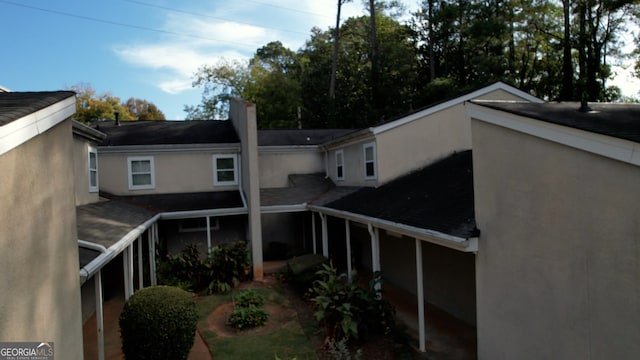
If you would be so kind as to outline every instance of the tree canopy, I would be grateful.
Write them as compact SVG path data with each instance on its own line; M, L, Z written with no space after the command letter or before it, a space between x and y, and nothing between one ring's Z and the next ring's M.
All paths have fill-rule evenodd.
M610 101L620 98L620 90L606 85L611 75L611 58L622 56L619 34L630 21L639 19L639 0L423 0L418 10L406 17L396 1L363 1L370 15L336 20L336 27L325 30L314 28L304 46L296 51L289 50L278 41L273 41L258 49L250 61L223 62L213 65L202 65L193 84L203 88L202 104L184 107L189 119L225 119L229 97L239 96L256 103L259 128L356 128L368 126L403 115L413 110L497 81L504 81L545 100ZM337 0L337 13L346 1Z
M114 96L109 93L97 94L95 90L88 84L76 84L69 89L76 92L76 112L73 117L76 120L84 123L88 123L92 121L109 119L114 121L116 111L120 120L126 121L141 120L165 120L164 114L152 103L146 100L131 98L123 102L119 98Z

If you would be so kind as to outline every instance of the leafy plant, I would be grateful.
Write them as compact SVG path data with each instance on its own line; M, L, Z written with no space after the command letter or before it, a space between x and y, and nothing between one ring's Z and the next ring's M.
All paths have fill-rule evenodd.
M119 319L119 323L122 342L122 349L126 359L186 359L193 344L198 316L193 298L191 294L179 288L166 286L155 286L142 289L134 294L125 304Z
M376 286L380 281L380 274L376 273L371 281L367 290L356 285L356 281L348 282L345 274L338 275L332 264L325 265L318 273L322 278L313 282L313 286L310 290L311 300L317 309L314 315L325 329L325 334L328 341L358 339L381 330L385 333L389 332L394 322L395 310L386 300L382 300Z
M261 326L265 324L268 319L269 315L264 308L253 305L249 305L248 307L235 306L228 319L230 325L238 329L246 329Z
M248 275L245 271L249 268L250 264L246 242L238 241L231 244L223 244L212 248L211 252L206 262L206 275L209 280L209 284L208 289L209 293L217 292L218 293L227 292L241 282L247 279Z
M252 305L258 307L263 306L265 302L265 298L259 293L252 289L247 289L239 293L235 300L236 302L236 306L243 307L248 307Z
M352 355L347 345L347 340L343 338L339 341L333 340L329 342L328 347L329 353L332 359L337 360L352 360ZM353 356L353 360L360 360L362 355L362 350L358 348Z

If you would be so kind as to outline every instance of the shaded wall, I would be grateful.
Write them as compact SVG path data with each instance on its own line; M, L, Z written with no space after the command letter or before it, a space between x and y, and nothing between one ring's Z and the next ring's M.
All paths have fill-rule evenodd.
M55 342L55 359L82 359L82 327L77 236L76 226L73 151L71 120L68 119L12 150L0 156L0 172L2 176L0 183L0 214L0 249L0 337L2 341L34 341Z
M476 220L481 233L477 258L478 348L480 359L632 359L640 354L640 204L640 168L545 140L478 121L473 121L474 176L476 200Z

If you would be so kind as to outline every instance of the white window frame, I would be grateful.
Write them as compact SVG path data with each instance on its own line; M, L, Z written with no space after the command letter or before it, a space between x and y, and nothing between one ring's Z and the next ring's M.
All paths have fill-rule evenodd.
M128 182L129 190L155 189L155 175L154 156L139 156L137 157L128 157L127 160L128 178ZM135 161L149 161L150 165L150 184L136 185L133 184L133 175L140 174L146 174L146 172L142 173L133 173L132 168L132 163Z
M236 154L214 154L213 157L213 175L214 185L219 186L238 185L238 163ZM218 176L219 171L229 171L229 169L223 169L219 170L217 167L217 159L233 159L233 177L234 177L233 181L219 181Z
M376 148L375 143L368 143L363 145L363 161L364 179L377 179L377 169ZM373 164L373 175L367 175L367 164ZM367 149L371 148L372 159L367 159Z
M89 146L88 149L88 178L89 192L94 193L99 191L98 167L98 161L97 150L95 147ZM95 159L95 168L92 168L92 164L91 160L92 154ZM95 174L95 184L92 183L92 174Z
M200 232L207 231L206 224L206 217L204 218L197 218L181 219L179 222L179 232ZM219 230L220 228L219 217L210 217L209 224L210 230ZM204 226L188 226L188 220L200 220L204 221Z
M337 150L335 153L336 175L336 180L344 180L345 178L344 156L344 151L342 150Z

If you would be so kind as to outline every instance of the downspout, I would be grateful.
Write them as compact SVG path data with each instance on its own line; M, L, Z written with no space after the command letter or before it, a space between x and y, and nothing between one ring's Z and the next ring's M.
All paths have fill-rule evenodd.
M329 154L328 150L325 149L324 153L325 163L325 179L328 179L329 177L329 159L328 161Z

